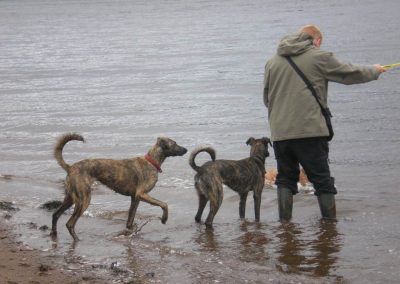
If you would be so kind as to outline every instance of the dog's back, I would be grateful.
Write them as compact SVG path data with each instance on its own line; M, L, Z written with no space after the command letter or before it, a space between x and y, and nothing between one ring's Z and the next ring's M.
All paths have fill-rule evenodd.
M189 163L196 172L195 181L201 181L203 183L208 183L209 179L214 181L210 183L217 182L222 183L226 185L236 192L240 193L244 191L250 191L254 185L263 181L265 169L263 164L254 157L250 157L239 160L223 160L225 159L216 160L215 150L210 147L200 147L192 152L190 158ZM195 158L200 152L205 152L209 153L213 160L205 163L201 166L197 166L195 163ZM210 188L213 186L207 186L203 188Z
M251 137L247 140L246 144L251 146L250 153L250 157L239 160L215 160L215 150L210 147L202 147L198 148L191 153L189 161L190 166L197 172L195 176L195 187L198 194L199 202L199 206L195 218L195 222L200 222L202 214L207 203L210 202L210 210L205 223L207 227L212 227L213 220L217 212L221 205L223 197L223 183L238 193L240 197L239 210L240 219L245 217L246 200L249 192L253 192L255 218L257 222L260 218L260 212L261 196L264 185L265 165L265 159L269 156L268 147L271 143L269 139L265 137L258 139ZM195 162L196 155L202 152L208 152L213 160L205 163L201 166L197 166Z
M124 159L120 160L108 159L88 159L82 160L70 166L69 170L71 174L69 176L88 177L94 180L96 180L118 193L128 196L132 195L132 191L136 189L138 185L149 176L143 174L139 175L136 169L137 169L143 164L145 165L147 162L140 158L133 158L131 159Z
M258 163L252 157L244 159L237 161L225 160L221 160L219 164L219 173L222 179L222 182L233 190L239 193L253 190L254 186L259 183L263 183L263 176L264 168L260 167L259 163Z

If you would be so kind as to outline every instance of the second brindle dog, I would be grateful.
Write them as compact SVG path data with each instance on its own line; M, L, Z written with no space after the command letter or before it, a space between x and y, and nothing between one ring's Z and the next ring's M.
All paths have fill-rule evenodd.
M195 222L200 222L203 211L208 201L210 201L210 210L205 225L211 229L213 220L217 212L221 205L223 197L223 184L235 191L240 195L239 213L240 218L244 218L247 196L250 191L253 191L255 216L255 220L259 222L260 216L260 212L261 196L265 180L265 159L269 156L268 147L271 143L269 138L257 139L250 137L246 143L251 146L250 157L240 160L216 160L216 155L215 150L211 147L200 147L192 152L189 159L189 164L197 173L194 178L195 186L199 199L199 205L197 213L195 217ZM201 152L207 152L211 157L212 161L208 161L200 167L195 164L195 157Z
M54 150L54 155L58 163L67 173L65 185L65 197L63 202L59 209L53 214L51 235L56 238L57 232L57 222L60 216L69 208L74 204L75 205L73 213L66 225L70 233L74 240L78 240L75 230L75 225L78 219L88 207L91 199L91 187L94 181L98 181L118 193L131 197L131 201L126 228L132 229L136 211L140 201L143 201L156 206L160 206L163 211L161 221L164 225L168 218L168 209L167 204L148 195L148 194L154 187L158 179L158 173L161 172L161 165L167 157L184 155L188 150L183 147L179 146L176 142L166 137L162 137L158 138L156 143L148 152L145 156L128 159L119 160L105 159L86 159L78 162L72 165L68 165L64 160L61 152L68 141L75 140L84 142L84 138L78 134L73 133L63 135L58 141Z

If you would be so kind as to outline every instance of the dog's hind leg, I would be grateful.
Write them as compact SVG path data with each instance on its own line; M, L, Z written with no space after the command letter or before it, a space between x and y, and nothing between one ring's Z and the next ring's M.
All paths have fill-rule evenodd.
M201 217L205 207L208 201L208 199L204 192L207 192L205 188L204 189L204 185L203 181L196 176L195 179L195 187L197 192L198 198L198 210L196 214L195 219L196 222L200 222L201 221Z
M133 196L131 198L131 203L129 211L128 218L126 226L128 230L132 229L133 225L133 222L135 217L136 211L138 207L140 200L140 199Z
M90 193L83 201L81 200L77 203L75 205L74 211L71 217L68 221L66 225L68 230L75 241L78 241L79 239L76 234L75 231L75 226L77 221L88 207L90 203Z
M197 213L195 217L195 221L198 222L202 221L201 220L201 217L205 207L208 201L207 197L204 195L200 193L198 195L199 201L199 205Z
M244 192L246 193L242 193L240 196L239 211L239 215L241 219L245 218L246 201L247 200L248 192Z
M60 216L68 209L73 205L73 202L71 196L68 194L67 194L64 199L63 203L53 215L52 218L52 226L51 235L53 238L57 237L57 222Z
M222 203L223 197L223 188L222 184L218 184L215 189L211 192L209 197L210 203L210 211L205 222L206 227L211 228L212 228L212 226L213 220Z
M77 221L88 207L90 203L91 197L91 193L90 188L92 181L89 177L85 177L83 178L72 180L71 185L71 193L75 206L74 211L71 217L68 221L66 225L69 232L75 241L79 240L75 232L75 226Z

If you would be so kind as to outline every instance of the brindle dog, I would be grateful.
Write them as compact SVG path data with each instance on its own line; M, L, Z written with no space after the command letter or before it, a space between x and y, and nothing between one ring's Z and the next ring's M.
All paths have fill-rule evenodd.
M197 213L195 217L195 222L200 222L203 211L209 199L210 202L210 210L205 223L207 227L212 228L213 219L221 205L223 197L223 183L240 195L239 214L240 218L245 218L245 209L247 196L249 191L253 191L255 218L259 222L260 214L260 210L261 196L265 180L265 160L269 155L268 148L268 144L272 145L269 138L256 139L252 137L245 143L251 146L250 157L238 161L230 160L216 160L216 154L214 149L210 147L201 147L193 151L190 156L189 161L190 166L197 172L194 179L199 199L199 205ZM212 160L207 162L200 167L195 164L195 158L199 152L206 152L211 156Z
M154 187L158 179L158 174L161 170L160 166L168 156L183 156L188 150L180 146L174 141L165 137L158 138L156 143L148 152L144 157L139 157L128 159L119 160L105 159L86 159L78 162L72 165L68 165L64 160L61 152L68 141L75 140L84 142L84 138L77 133L66 134L59 138L54 150L54 156L58 163L67 172L66 183L65 198L59 209L53 214L51 234L53 238L57 236L57 222L60 216L69 208L74 204L75 206L73 214L66 224L70 234L75 240L79 240L75 232L75 225L78 219L88 207L91 199L91 186L95 180L100 182L116 192L131 197L131 201L126 228L132 229L136 211L140 201L143 201L156 206L160 206L163 211L161 221L164 225L168 218L168 209L167 204L148 195L148 194Z

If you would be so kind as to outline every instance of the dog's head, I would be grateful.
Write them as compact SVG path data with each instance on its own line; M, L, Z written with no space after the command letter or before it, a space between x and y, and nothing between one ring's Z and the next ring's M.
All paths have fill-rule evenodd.
M269 156L268 145L272 146L272 144L269 138L265 137L258 139L256 139L252 137L251 137L247 140L246 144L251 146L250 155L251 156L259 156L264 159Z
M160 147L165 157L176 156L183 156L187 151L187 149L179 145L173 140L169 138L165 137L159 137L156 144Z

